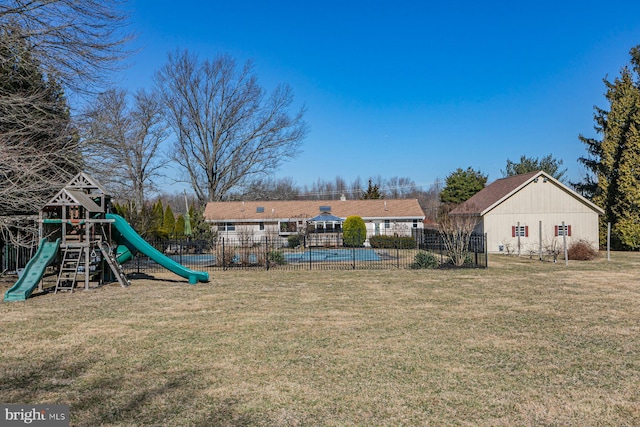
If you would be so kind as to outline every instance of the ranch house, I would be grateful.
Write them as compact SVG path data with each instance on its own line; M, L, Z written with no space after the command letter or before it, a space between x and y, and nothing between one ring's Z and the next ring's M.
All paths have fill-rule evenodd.
M507 252L525 254L536 254L540 251L559 250L563 247L565 238L568 246L572 241L583 240L588 242L595 248L599 248L599 228L598 217L604 213L602 209L563 184L545 172L539 171L496 180L451 212L454 215L469 215L477 218L478 223L473 232L487 234L488 251L492 253Z
M266 237L274 240L279 239L283 245L290 235L303 234L316 239L314 245L323 246L322 236L326 236L326 241L336 241L335 237L341 235L343 221L349 216L359 216L364 220L367 231L367 246L369 237L376 235L387 235L410 236L418 229L423 229L424 214L417 199L342 200L253 201L213 202L207 204L204 214L205 221L211 224L212 230L228 242L241 243Z

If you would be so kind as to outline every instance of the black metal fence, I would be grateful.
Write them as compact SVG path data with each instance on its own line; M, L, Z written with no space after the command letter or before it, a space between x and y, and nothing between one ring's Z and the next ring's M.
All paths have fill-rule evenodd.
M160 240L149 242L160 252L186 267L196 270L261 269L317 270L382 269L394 269L417 268L416 255L426 252L431 254L441 268L454 267L443 239L438 233L415 233L410 237L385 237L382 242L374 241L371 246L349 247L344 246L342 235L330 236L325 233L319 246L317 236L300 236L299 245L289 245L280 238L245 239L241 242L221 238L215 241L171 240ZM487 268L486 240L485 236L472 236L463 267ZM125 272L150 273L163 271L163 267L152 259L139 253L135 258L124 265Z
M380 269L401 269L416 268L416 255L426 252L432 255L437 261L440 268L454 267L442 237L437 233L419 230L410 237L396 237L384 236L383 242L375 242L374 246L346 247L341 235L331 236L326 234L320 239L316 236L300 236L299 245L289 246L279 238L274 239L266 238L254 240L246 240L241 243L220 238L216 241L190 240L157 240L149 242L162 254L187 267L196 270L261 269L316 270ZM8 244L0 244L0 265L2 274L11 274L24 267L36 251L36 247L19 247ZM487 268L486 236L473 235L469 242L469 248L463 267ZM152 273L164 271L164 267L152 259L140 253L124 265L126 272Z
M12 244L0 242L0 273L4 274L9 273L15 273L19 270L24 268L28 262L35 253L37 249L36 245L30 247L16 246Z

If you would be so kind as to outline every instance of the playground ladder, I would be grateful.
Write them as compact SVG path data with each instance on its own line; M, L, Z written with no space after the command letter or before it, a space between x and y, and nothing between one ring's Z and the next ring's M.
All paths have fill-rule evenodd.
M55 294L59 290L69 290L73 292L77 279L78 271L84 251L84 247L66 247L63 252L63 256L55 288Z
M122 287L126 287L130 285L130 283L126 276L122 265L118 263L109 244L104 242L100 245L100 249L109 266L113 272L116 278Z

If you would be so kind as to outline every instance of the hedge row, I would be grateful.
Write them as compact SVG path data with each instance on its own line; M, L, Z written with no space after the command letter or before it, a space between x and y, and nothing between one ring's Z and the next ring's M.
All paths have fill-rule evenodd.
M369 238L370 245L374 248L383 248L390 249L394 248L403 249L415 249L417 245L415 239L412 237L403 237L393 236L379 235L377 236L373 236Z

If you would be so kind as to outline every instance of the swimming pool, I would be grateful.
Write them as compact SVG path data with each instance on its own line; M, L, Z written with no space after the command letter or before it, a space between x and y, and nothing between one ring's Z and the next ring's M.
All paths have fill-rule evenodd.
M296 253L284 253L285 260L288 262L323 262L356 261L380 261L381 259L373 249L359 248L354 249L314 249Z
M319 249L307 249L299 251L293 251L285 249L279 251L284 255L285 263L334 262L349 262L353 261L366 262L370 262L381 261L382 259L372 248L338 249L317 248ZM216 266L216 258L215 254L184 254L180 255L169 255L168 257L184 265L203 268ZM245 260L248 264L258 264L258 256L254 253L244 254ZM231 261L234 264L239 263L241 258L239 254L235 254Z

